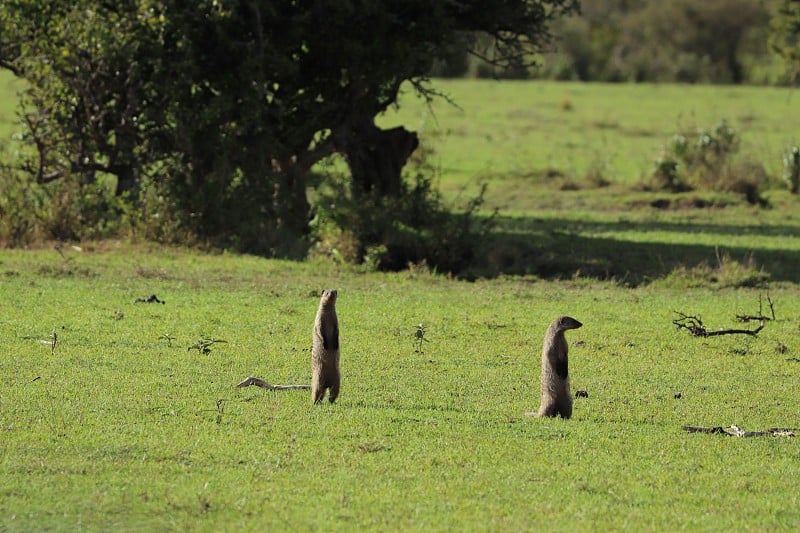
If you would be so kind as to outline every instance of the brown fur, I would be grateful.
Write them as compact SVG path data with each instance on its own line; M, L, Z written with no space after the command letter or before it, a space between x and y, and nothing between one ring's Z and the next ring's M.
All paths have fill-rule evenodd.
M542 354L541 397L541 405L535 416L542 417L551 417L560 416L566 419L570 418L572 414L572 399L569 389L568 360L568 345L564 335L567 330L580 328L583 324L573 318L566 316L561 316L551 323L544 338Z
M329 401L333 404L339 393L341 380L339 366L339 335L338 320L335 307L337 296L337 290L323 290L314 325L313 332L312 359L312 399L315 404L323 399L326 389L329 389Z

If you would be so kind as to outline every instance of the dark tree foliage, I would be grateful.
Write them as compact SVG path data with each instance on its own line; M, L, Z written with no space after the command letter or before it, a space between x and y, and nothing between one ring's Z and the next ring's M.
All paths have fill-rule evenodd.
M401 170L418 141L415 133L401 128L382 130L374 122L375 117L396 103L401 85L407 81L427 98L435 96L424 75L456 44L466 43L474 54L487 55L477 44L492 40L490 60L502 65L516 64L549 44L551 21L577 9L577 0L422 1L418 0L162 0L1 0L0 19L0 64L28 82L23 115L27 126L26 137L36 153L24 166L39 183L66 178L86 184L108 175L116 177L116 193L137 200L150 193L164 199L178 221L200 236L244 239L242 247L277 251L279 242L307 231L309 205L306 198L307 172L319 160L335 152L343 154L351 171L354 191L388 196L402 194Z

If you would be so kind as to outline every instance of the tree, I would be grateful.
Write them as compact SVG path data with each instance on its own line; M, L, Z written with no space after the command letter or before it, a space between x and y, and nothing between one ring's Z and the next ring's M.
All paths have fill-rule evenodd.
M741 56L750 31L758 31L767 21L767 10L759 0L706 0L702 2L691 0L677 0L662 2L650 0L641 10L633 12L626 18L615 57L624 67L631 79L658 81L715 82L741 83L746 79Z
M9 1L0 21L0 64L29 82L23 102L27 138L36 148L36 157L25 165L40 184L71 174L86 183L95 181L97 172L112 174L117 178L116 193L136 193L140 172L152 159L142 148L156 137L167 121L164 112L165 95L157 87L158 65L149 59L160 51L156 33L150 30L147 15L131 2L121 2L112 7L87 1L67 2L45 0L41 2Z
M787 68L792 79L796 82L800 69L800 0L780 0L771 21L770 47L786 61Z
M143 183L169 196L182 222L200 235L240 235L247 227L252 235L302 234L308 226L307 170L334 151L345 155L356 193L400 195L401 170L417 143L416 133L399 128L384 131L375 125L375 117L396 103L401 85L407 82L428 99L436 95L425 76L434 62L452 51L452 44L466 42L474 54L484 55L478 35L489 35L494 43L492 61L502 66L516 63L548 44L550 22L577 9L577 0L424 1L420 0L200 0L192 3L184 0L5 0L0 15L0 64L30 82L26 105L27 137L38 155L26 166L40 183L71 176L86 184L107 173L116 177L116 192L138 198ZM251 245L274 249L275 242Z

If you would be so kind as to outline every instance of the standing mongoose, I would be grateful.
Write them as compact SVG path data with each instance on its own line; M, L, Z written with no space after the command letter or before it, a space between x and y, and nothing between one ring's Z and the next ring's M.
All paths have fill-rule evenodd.
M313 329L312 362L312 399L315 404L323 399L326 389L330 389L329 394L329 400L332 404L339 394L340 382L339 357L340 353L338 320L335 307L337 296L337 290L323 290Z
M568 345L564 335L567 330L580 328L582 323L568 316L561 316L551 323L544 337L542 353L541 398L541 405L538 412L527 414L539 417L554 417L558 415L566 419L570 418L572 413L572 399L569 389L568 362Z

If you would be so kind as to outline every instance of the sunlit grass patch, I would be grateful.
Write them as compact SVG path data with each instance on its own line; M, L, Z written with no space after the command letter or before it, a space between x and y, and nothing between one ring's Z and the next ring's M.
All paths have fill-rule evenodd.
M769 287L777 316L755 337L693 338L672 325L675 310L700 315L708 325L728 325L739 312L754 312L765 289L650 285L632 289L580 276L553 282L534 276L458 281L422 269L386 274L319 262L294 263L227 254L207 255L181 250L106 245L65 252L68 262L94 275L66 275L56 267L66 260L54 250L1 252L0 265L5 311L0 313L0 339L6 354L0 364L0 429L2 433L0 525L10 529L117 528L224 529L234 523L245 527L420 530L472 529L478 524L536 530L557 522L567 527L634 528L797 527L800 516L792 513L796 451L792 438L738 438L684 433L680 425L738 425L750 430L800 425L792 406L798 402L792 378L798 368L798 287L782 282ZM321 288L338 288L343 387L337 404L313 406L308 391L272 391L234 386L246 376L257 375L279 384L309 382L311 329ZM541 340L548 322L566 312L585 323L569 337L571 386L588 394L576 399L573 420L536 420L523 414L537 408ZM191 349L201 339L222 339L207 350ZM730 258L720 268L738 272ZM47 342L56 331L59 341L55 348ZM151 294L166 303L146 302Z

